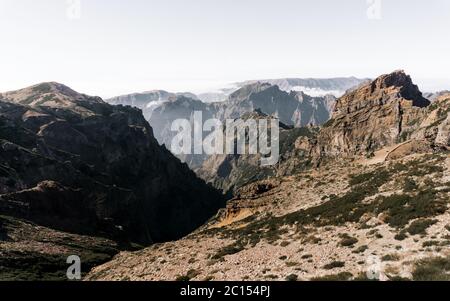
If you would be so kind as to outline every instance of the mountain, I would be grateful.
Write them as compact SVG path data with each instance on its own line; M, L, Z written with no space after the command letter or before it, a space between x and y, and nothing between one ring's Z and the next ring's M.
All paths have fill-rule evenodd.
M312 96L318 96L333 95L337 97L341 96L348 90L362 83L368 79L360 79L353 77L341 78L288 78L276 79L254 80L236 83L237 87L241 87L258 82L267 83L278 86L282 90L287 92L296 91L303 92Z
M231 119L236 119L244 114L255 110L259 110L268 115L277 117L284 124L298 127L310 125L320 125L328 121L330 116L329 110L335 100L334 96L329 95L322 97L312 97L307 95L302 92L292 92L288 93L280 89L278 86L265 83L258 82L243 87L230 95L229 99L220 106L216 115L220 120Z
M438 98L445 95L450 94L450 91L446 90L442 91L434 92L430 92L424 93L424 97L431 101L432 102Z
M328 95L332 95L336 97L340 96L350 89L358 86L368 79L359 79L352 76L347 78L337 78L319 79L311 78L307 79L293 78L272 79L262 80L251 80L242 82L234 83L225 88L219 89L216 91L204 92L197 95L189 92L179 93L173 93L162 90L157 90L140 93L135 93L114 97L106 100L106 102L116 105L120 104L138 107L144 111L144 116L149 119L154 108L178 96L182 96L207 103L214 103L226 101L230 95L244 87L253 85L259 83L267 83L273 86L277 86L283 91L288 92L303 92L314 97L324 97Z
M274 79L250 80L241 82L233 83L224 88L215 91L199 94L198 93L198 98L207 103L214 102L220 102L228 100L229 95L245 86L254 84L259 82L277 86L282 90L286 92L296 91L297 92L302 92L315 97L320 97L328 95L332 95L336 97L340 97L348 90L360 85L368 79L360 79L353 77L343 77L339 78L286 78Z
M137 253L121 253L111 261L92 270L86 280L262 280L312 280L316 281L361 280L418 280L449 280L450 180L450 94L441 95L431 104L402 70L385 75L348 92L336 101L332 119L320 129L289 139L281 145L291 149L280 165L298 160L300 167L287 174L273 173L259 178L260 169L248 167L251 157L218 157L210 166L215 185L233 186L233 181L239 185L228 205L206 224L183 239L149 247ZM248 118L272 118L256 110ZM249 99L245 90L235 97L240 101ZM266 91L266 87L260 86L257 93ZM289 133L289 128L284 128L281 133Z
M146 245L151 243L176 239L186 235L209 219L224 204L220 193L206 184L167 150L159 145L153 135L153 131L138 108L109 105L99 98L80 94L61 84L55 83L45 83L17 91L0 94L0 215L4 225L0 230L2 237L8 237L8 244L22 245L33 237L14 236L21 231L14 227L23 227L32 224L54 234L58 239L54 241L50 235L46 240L50 245L54 244L59 248L65 248L60 244L65 234L78 242L79 248L83 250L83 239L76 237L89 236L87 243L100 236L107 240L109 245L129 245L135 243ZM43 241L43 245L23 252L23 260L38 260L32 255L42 253L39 248L46 247ZM2 244L0 250L2 254L15 251ZM50 255L46 257L40 254L41 260L52 260ZM101 244L92 242L86 249Z
M152 116L153 110L165 102L178 97L178 96L182 96L197 100L198 99L196 95L188 92L184 93L173 93L162 90L156 90L147 92L140 93L136 93L119 96L108 99L105 101L113 105L125 105L132 106L138 108L142 110L144 115L147 120Z
M417 86L413 84L411 78L402 71L397 71L391 74L383 75L371 82L366 84L355 90L351 91L337 100L331 120L325 125L318 138L316 152L326 157L362 155L371 155L374 151L384 147L397 144L405 140L407 133L414 129L414 121L426 114L424 108L430 105L430 101L424 98Z
M212 155L206 158L201 167L195 170L198 176L215 187L223 191L226 196L231 197L242 187L250 183L274 177L295 173L310 167L309 154L301 146L302 139L307 139L313 137L317 129L304 127L302 128L292 128L280 122L279 144L280 146L279 161L276 165L270 166L261 166L261 155L241 154L226 154ZM247 120L259 120L264 119L268 121L268 126L274 118L263 113L259 110L255 110L254 112L246 113L239 119L235 121L238 128L244 125ZM248 150L248 133L246 133L246 146ZM235 139L234 135L233 137L226 137L227 140ZM223 129L225 137L226 130L225 125ZM260 140L260 132L256 137Z
M160 143L165 145L170 148L172 139L177 134L171 131L171 127L174 120L181 119L192 120L194 111L202 112L204 120L214 118L224 121L231 119L237 119L246 114L259 110L264 114L279 118L280 122L288 126L301 127L312 125L321 125L330 119L330 110L333 106L335 99L333 96L329 95L322 97L312 97L307 95L302 92L292 92L288 93L279 89L280 87L257 82L243 87L230 95L228 99L224 102L218 103L206 103L186 97L180 96L164 103L154 110L149 122L155 130L156 137ZM197 155L193 156L182 156L179 158L188 163L193 170L199 167L207 157L203 155Z

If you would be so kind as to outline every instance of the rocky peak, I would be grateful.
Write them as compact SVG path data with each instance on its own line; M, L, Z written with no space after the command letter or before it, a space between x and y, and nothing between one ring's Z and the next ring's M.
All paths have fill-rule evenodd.
M122 106L112 106L99 99L80 94L65 86L54 83L46 83L6 94L7 102L0 101L0 215L10 215L28 220L50 228L73 233L104 236L116 239L118 234L115 229L120 229L120 237L132 242L147 243L178 238L192 231L213 215L222 204L221 196L217 191L208 186L166 149L157 143L152 129L138 109ZM53 99L45 97L54 93ZM34 99L27 100L32 95Z
M319 136L316 152L322 157L336 157L362 155L369 156L375 151L387 146L395 145L404 141L413 130L412 125L426 114L426 108L430 103L422 94L418 88L404 71L396 71L390 74L383 75L371 82L349 92L337 100L332 118L324 127Z
M268 83L258 82L250 84L249 84L241 88L235 92L230 95L229 100L229 101L234 102L239 102L248 99L252 94L259 93L266 90L270 88L279 90L278 86L274 86Z
M343 114L355 112L365 107L376 106L382 105L399 101L405 102L414 107L425 107L429 105L430 101L424 98L418 87L412 81L410 76L406 74L403 70L399 70L392 73L383 75L371 82L367 83L356 89L347 93L337 101L334 111L334 117Z
M56 82L46 82L15 91L6 92L0 95L0 99L7 102L23 105L32 108L45 108L53 111L65 109L68 111L85 116L89 116L96 115L103 107L104 101L99 97L94 97L79 93L64 85Z
M46 100L50 100L63 99L69 101L75 102L80 101L87 101L92 102L103 103L102 99L98 97L91 97L84 94L79 93L68 87L60 83L54 82L45 82L22 89L16 91L12 91L8 92L2 94L2 98L11 102L28 105L39 105L39 102L36 101L41 98L45 98Z

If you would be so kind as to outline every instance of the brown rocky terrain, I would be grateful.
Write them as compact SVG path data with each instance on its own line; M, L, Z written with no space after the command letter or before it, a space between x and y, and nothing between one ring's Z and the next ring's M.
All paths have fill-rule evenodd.
M285 129L280 132L280 162L271 168L260 168L254 156L211 156L196 172L206 181L225 191L235 190L250 182L273 176L282 176L291 175L309 168L345 158L358 160L361 156L375 162L379 162L389 154L389 158L400 157L411 153L426 152L448 147L449 131L448 109L450 94L441 94L432 104L423 97L417 86L413 84L411 78L402 71L397 71L390 74L381 76L373 81L362 84L358 89L353 89L337 100L332 117L320 130L311 127L305 128ZM217 171L228 165L226 175Z
M212 155L207 158L200 168L195 170L198 176L215 187L221 190L227 195L233 194L241 187L253 182L273 177L286 175L310 168L309 152L304 149L302 145L296 144L296 141L308 140L317 134L317 128L310 127L296 128L290 127L280 122L279 144L280 148L279 163L272 166L261 166L261 155L243 154L234 154ZM267 115L258 110L253 111L255 112L243 114L240 119L236 120L238 128L244 127L244 123L249 119L256 120L266 119L269 125L273 117ZM227 140L233 139L236 146L236 137L226 137ZM246 146L248 150L248 132L246 132ZM256 137L260 140L260 134ZM224 127L224 134L226 131L226 127Z
M228 207L201 229L181 240L152 246L141 251L120 253L112 261L94 269L88 276L88 280L303 280L346 280L355 279L368 280L375 263L375 276L381 280L409 279L426 280L448 279L450 232L450 158L448 152L434 154L412 155L398 160L370 165L347 162L331 167L325 167L291 176L262 181L243 188L236 198L228 203Z
M16 236L23 226L41 227L55 232L106 238L127 249L136 243L143 245L180 238L200 226L220 209L224 204L220 193L200 180L197 176L155 140L152 129L144 118L141 111L130 107L112 106L98 98L80 94L63 85L55 83L45 83L18 91L0 94L0 216L8 221L13 220L7 227L1 227L2 237L10 237L6 240L0 239L0 252L3 258L17 258L8 264L20 266L20 261L38 260L31 254L52 255L44 252L35 252L32 248L16 252L14 246L18 243L26 244L28 237L32 241L31 236ZM60 243L49 238L49 247ZM79 238L79 249L83 249L83 239ZM86 250L91 250L91 245L85 244ZM44 269L38 273L48 275Z
M266 115L278 118L280 122L288 126L295 127L317 126L325 123L330 117L330 112L336 98L331 95L312 97L302 92L292 91L288 92L281 90L278 86L260 82L256 82L245 85L230 95L225 102L207 103L181 95L171 99L161 104L153 110L149 122L153 128L158 141L170 148L172 140L176 133L171 128L173 121L179 119L192 120L194 111L202 112L204 120L214 118L222 121L238 119L247 114L259 111ZM193 169L199 168L208 157L204 155L180 155L179 158Z
M290 175L274 175L269 178L245 185L236 191L235 196L219 214L200 229L178 241L154 245L141 251L120 253L112 261L94 269L88 276L88 280L365 280L373 279L384 280L449 280L450 252L450 164L448 119L450 95L443 95L431 105L404 72L399 71L381 77L348 93L338 100L333 117L314 137L299 137L292 143L295 149L302 149L312 162L310 169L293 171Z
M397 71L393 73L381 76L375 80L348 93L339 99L336 103L332 118L324 127L317 139L316 153L324 157L336 157L362 155L370 156L375 150L407 140L409 133L415 130L417 126L415 121L422 119L428 112L425 108L431 103L423 97L417 86L413 84L411 78L402 71Z

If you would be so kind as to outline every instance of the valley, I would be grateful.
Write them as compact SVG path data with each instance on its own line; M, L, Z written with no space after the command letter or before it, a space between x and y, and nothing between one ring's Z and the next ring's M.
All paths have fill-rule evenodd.
M0 280L64 280L67 256L79 254L84 263L83 280L148 280L152 281L223 280L448 280L450 229L450 93L437 93L430 102L404 71L398 70L375 79L355 82L342 96L309 96L300 91L285 91L273 83L246 82L220 103L205 103L192 94L156 91L117 98L110 104L97 97L86 96L58 83L45 83L0 95ZM275 121L279 121L279 161L271 166L260 165L261 155L237 154L189 155L177 158L167 148L176 133L171 133L172 121L182 118L192 122L195 112L201 112L204 118Z

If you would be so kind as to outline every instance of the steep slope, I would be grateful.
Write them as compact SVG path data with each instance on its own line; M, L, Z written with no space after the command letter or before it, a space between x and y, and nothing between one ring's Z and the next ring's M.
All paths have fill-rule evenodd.
M150 119L153 112L157 107L168 101L176 98L179 96L183 96L198 100L197 96L192 93L173 93L162 90L156 90L140 93L135 93L123 95L111 98L106 100L106 102L115 105L119 105L132 106L141 109L143 112L144 116L147 120Z
M334 100L332 96L320 97L311 97L301 92L292 92L288 93L282 90L277 86L269 85L271 84L257 82L243 87L234 93L230 95L229 100L219 108L216 116L221 120L228 119L236 119L246 113L251 112L257 109L268 115L277 117L284 124L298 127L310 125L320 125L329 120L330 115L329 111L330 103Z
M105 237L126 244L131 242L144 244L175 239L186 235L209 219L223 204L221 194L206 184L167 150L159 145L153 135L153 131L138 109L120 106L112 106L97 98L79 94L69 88L57 83L46 83L18 91L2 94L0 102L0 215L22 220L51 229L75 234Z
M154 110L149 122L155 131L155 135L159 142L170 148L172 140L176 133L171 131L171 127L174 120L181 119L191 120L195 111L203 113L203 120L214 118L224 122L229 119L237 119L246 114L258 110L267 115L277 117L283 124L296 127L303 127L311 125L315 126L320 125L329 120L330 116L330 110L334 104L335 98L330 95L322 97L312 97L300 92L294 92L288 93L279 89L278 87L258 82L245 86L234 93L232 93L227 101L219 103L211 103L207 104L197 100L182 96L173 99L162 104ZM181 161L188 163L190 167L194 169L200 167L207 157L200 155L193 156L180 156Z
M197 174L208 183L221 190L228 196L232 196L239 188L253 182L273 177L286 175L306 169L310 167L309 152L301 145L301 141L310 139L315 136L317 129L304 127L302 128L293 128L280 123L279 144L280 148L279 159L278 163L272 166L261 166L261 155L243 154L234 154L212 155L207 158L200 168L195 170ZM245 113L237 122L238 128L242 127L246 121L250 119L255 120L266 119L269 125L273 118L265 114L258 110L251 113ZM248 133L246 133L246 146L248 150ZM223 128L224 134L226 133L226 127ZM233 137L227 137L227 139L236 139ZM260 140L260 134L256 138Z
M371 155L375 150L404 141L407 133L415 130L413 122L424 117L428 111L424 109L431 103L423 97L417 86L413 84L411 78L402 71L398 71L390 74L381 76L375 80L355 90L351 91L337 100L331 120L325 125L318 138L316 153L325 157L365 155Z
M122 253L109 262L94 269L88 276L87 280L176 280L189 279L193 281L206 280L229 281L250 280L255 281L292 280L448 280L450 220L449 204L450 196L450 161L448 151L437 154L428 154L405 157L401 159L369 166L358 165L347 161L291 176L261 181L243 188L235 199L229 202L228 207L205 227L178 241L153 246L137 253Z
M431 106L404 72L399 71L378 78L374 81L349 92L337 101L333 120L317 133L292 140L296 149L304 151L304 159L319 160L307 170L294 170L290 176L275 176L238 188L235 196L221 212L203 227L181 240L150 247L138 253L121 253L114 260L94 269L88 276L88 280L183 280L374 280L448 280L450 257L449 247L450 215L450 133L449 129L450 95L442 95ZM372 160L376 152L383 152L381 160ZM291 159L300 157L294 153ZM221 160L217 166L228 160Z

